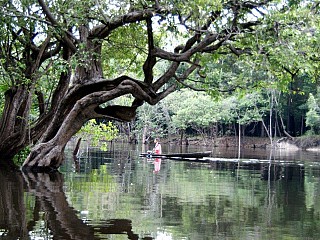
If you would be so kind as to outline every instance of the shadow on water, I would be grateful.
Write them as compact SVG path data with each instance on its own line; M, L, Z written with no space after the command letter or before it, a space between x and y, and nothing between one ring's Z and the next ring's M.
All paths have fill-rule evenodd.
M108 219L98 225L92 226L88 225L78 216L78 212L68 204L66 196L63 190L63 175L58 172L47 174L42 174L24 173L19 171L11 172L0 170L0 194L1 198L0 205L0 239L30 239L31 235L36 236L36 232L40 230L38 225L44 220L46 221L46 228L41 231L47 231L47 234L41 233L42 238L45 234L48 239L102 239L103 234L116 234L127 235L127 239L138 239L138 235L132 231L131 220L125 219ZM27 212L25 198L25 193L32 194L34 197L32 216L27 216Z

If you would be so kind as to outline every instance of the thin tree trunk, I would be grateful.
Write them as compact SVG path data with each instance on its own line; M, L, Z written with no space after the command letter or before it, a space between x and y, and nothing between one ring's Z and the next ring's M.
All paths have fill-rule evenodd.
M180 139L179 143L182 147L183 140L184 132L181 128L180 133Z
M73 155L76 156L78 155L79 150L82 138L79 138L77 141L76 146L73 152Z
M241 153L241 125L239 120L238 127L238 159L240 159Z
M273 142L272 129L272 118L273 114L274 100L274 91L271 91L270 107L269 112L269 131L268 133L270 141L270 145L273 146Z
M145 144L147 143L147 131L148 133L147 127L145 124L143 127L142 139L142 143Z
M286 127L285 127L283 119L281 115L279 115L279 117L280 119L283 132L288 138L293 139L293 137L286 131ZM275 102L277 106L279 104L277 98L275 98Z

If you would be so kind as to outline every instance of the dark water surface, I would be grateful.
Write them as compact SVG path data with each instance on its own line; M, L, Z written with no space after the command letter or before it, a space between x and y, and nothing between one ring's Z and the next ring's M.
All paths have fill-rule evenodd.
M202 163L161 159L152 159L140 158L141 146L113 146L110 152L101 152L96 149L82 150L77 168L72 157L67 151L67 160L60 173L44 174L24 174L20 172L8 172L0 169L0 239L170 239L188 239L192 240L203 239L320 239L320 160L317 152L289 151L246 150L242 150L239 158L237 149L213 149L212 162ZM188 152L207 150L201 148L176 149L163 146L163 152Z

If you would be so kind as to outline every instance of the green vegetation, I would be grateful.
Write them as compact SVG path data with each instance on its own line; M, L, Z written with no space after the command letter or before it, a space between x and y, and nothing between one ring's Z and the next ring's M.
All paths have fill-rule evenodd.
M107 142L112 140L117 137L118 131L118 129L110 122L107 123L107 124L100 122L98 125L95 119L92 119L87 122L79 131L76 135L78 137L85 141L89 142L90 145L94 147L99 146L102 151L107 151Z
M311 134L319 134L320 128L320 116L319 99L317 99L312 95L314 94L310 93L307 103L308 108L308 112L306 114L306 125L311 128Z
M149 132L143 135L153 135L155 130L166 136L189 133L194 133L211 138L216 136L237 135L239 130L243 136L266 136L270 138L286 136L294 137L313 134L319 134L319 121L320 117L318 108L319 98L312 98L316 95L319 84L319 65L320 53L318 45L320 39L319 24L319 5L306 1L291 2L288 6L276 5L270 12L264 23L260 25L253 31L244 33L230 46L223 47L213 54L205 54L201 56L201 66L199 75L195 74L191 75L181 88L188 86L194 89L203 89L207 93L188 92L182 89L174 93L162 101L162 113L157 112L158 116L165 116L166 125L160 124L151 128ZM133 125L138 125L140 130L144 127L143 120L138 117ZM148 119L152 119L155 114L150 108ZM227 49L231 49L234 55L229 55ZM155 125L158 121L152 121ZM144 138L140 135L139 140ZM241 125L240 130L237 125Z
M309 130L318 134L316 111L307 100L310 94L316 97L319 78L320 5L316 2L307 0L295 1L280 1L276 0L260 1L183 1L179 0L157 1L87 1L72 0L68 2L37 0L3 1L1 2L0 41L0 154L3 159L11 159L23 149L30 146L30 153L24 163L25 170L42 166L57 169L63 162L63 150L70 139L90 120L110 120L119 127L119 132L126 135L130 141L146 141L154 135L168 136L179 134L181 138L191 133L212 137L226 135L244 135L267 136L271 139L281 136L301 136ZM194 94L184 89L193 89Z

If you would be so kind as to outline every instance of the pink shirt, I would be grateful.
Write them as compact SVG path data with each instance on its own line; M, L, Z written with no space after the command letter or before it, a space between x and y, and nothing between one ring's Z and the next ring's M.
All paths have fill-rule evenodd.
M157 154L161 154L162 153L161 144L157 142L154 148L154 153Z

